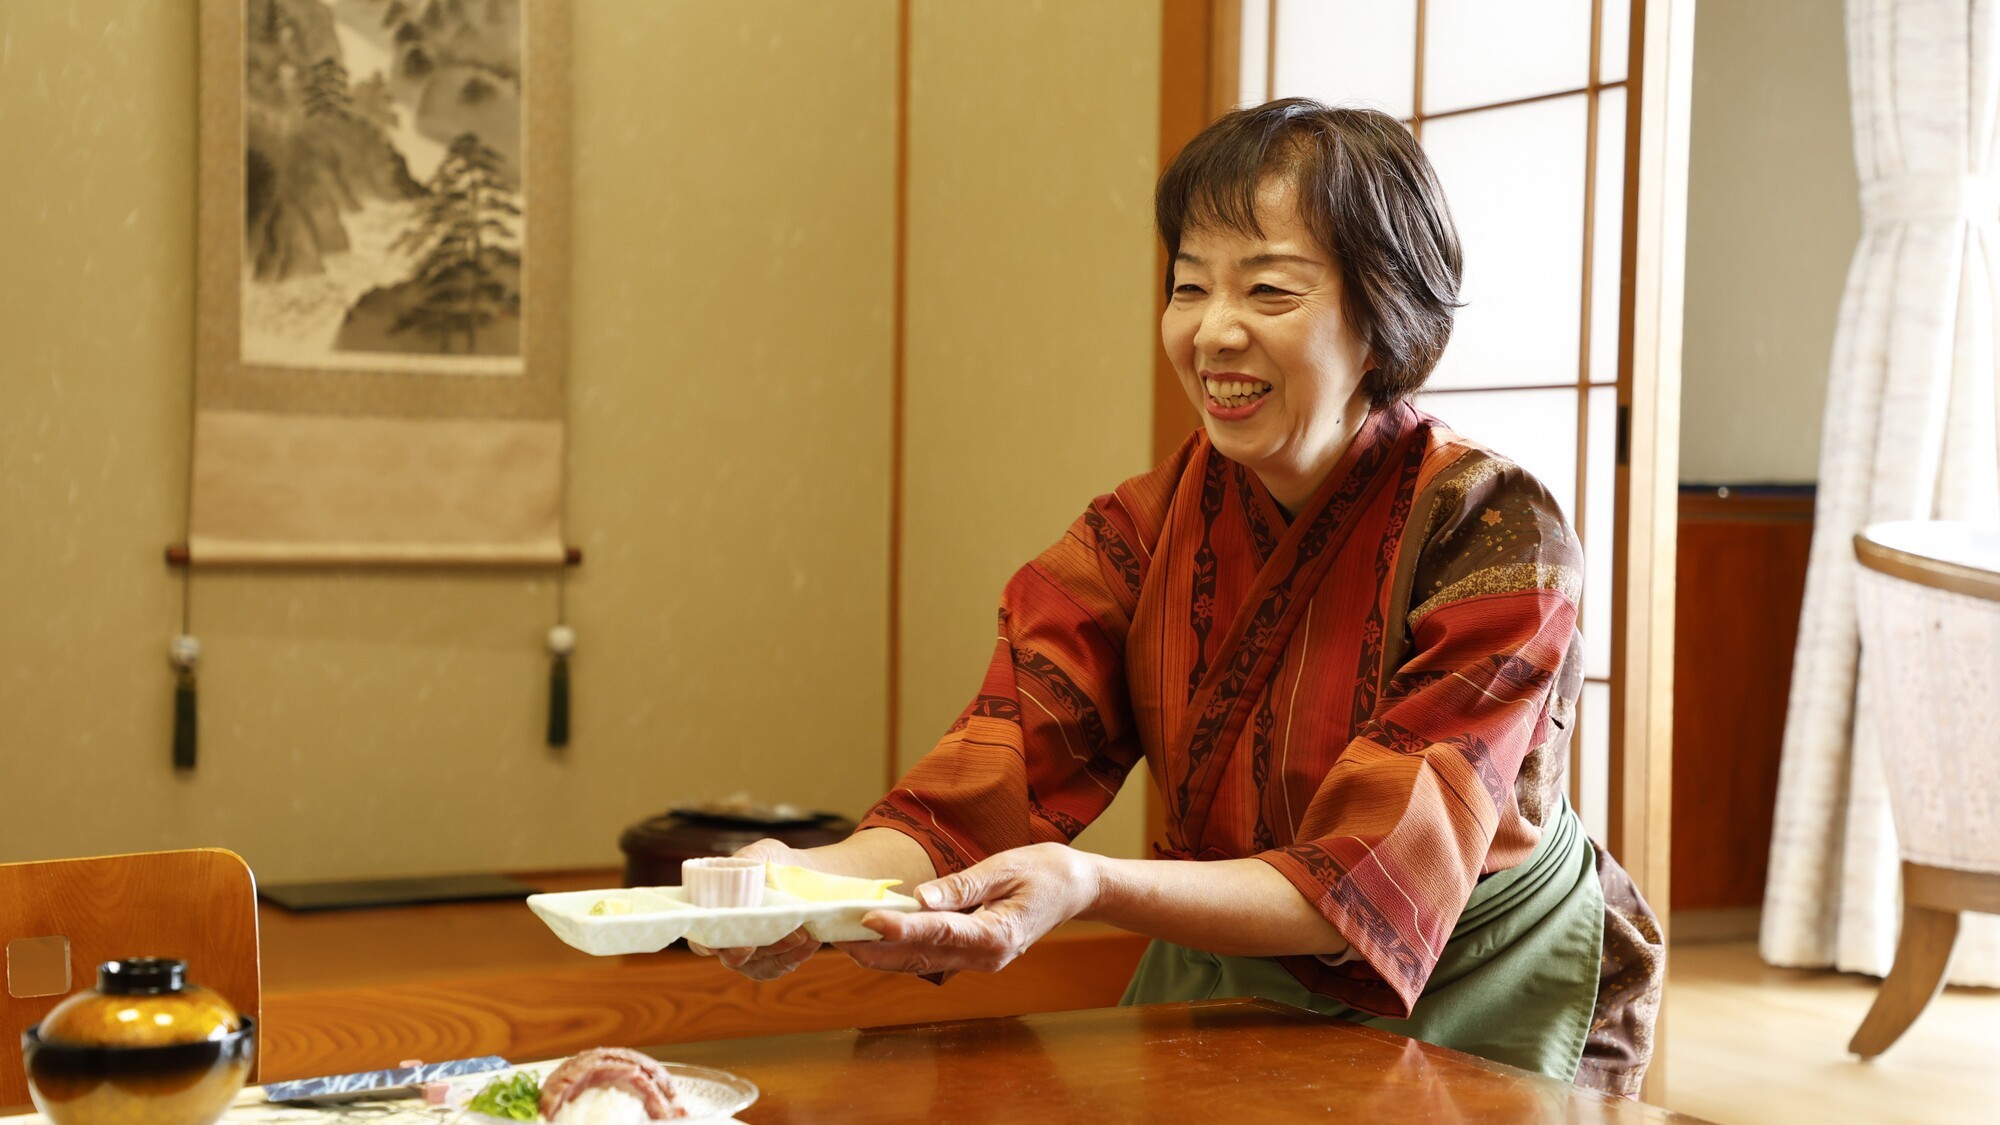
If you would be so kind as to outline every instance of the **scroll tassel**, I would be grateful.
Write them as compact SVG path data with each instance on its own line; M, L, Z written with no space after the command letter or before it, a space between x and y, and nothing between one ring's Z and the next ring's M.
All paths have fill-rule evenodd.
M568 746L570 734L570 681L568 656L575 646L575 631L564 625L558 625L549 630L548 646L552 654L549 690L549 710L546 735L547 744L554 749Z
M196 670L201 654L200 642L191 635L183 634L175 637L170 644L170 658L176 671L172 752L173 767L178 770L193 770L197 764L198 718Z

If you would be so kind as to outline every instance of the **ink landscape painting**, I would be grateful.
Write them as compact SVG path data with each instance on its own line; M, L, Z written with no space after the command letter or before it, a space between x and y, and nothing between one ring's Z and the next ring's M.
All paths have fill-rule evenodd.
M244 236L241 269L241 360L270 367L479 375L521 375L527 209L523 117L523 0L246 0L243 80Z

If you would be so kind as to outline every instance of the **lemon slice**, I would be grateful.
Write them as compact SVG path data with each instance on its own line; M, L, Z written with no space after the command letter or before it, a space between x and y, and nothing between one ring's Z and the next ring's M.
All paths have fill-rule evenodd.
M630 900L616 897L610 897L595 902L589 910L589 914L594 916L617 915L629 915L634 912L633 905Z
M900 880L885 879L877 880L829 874L798 866L769 864L767 868L767 882L775 889L794 895L803 900L819 902L883 899L888 887L899 885Z

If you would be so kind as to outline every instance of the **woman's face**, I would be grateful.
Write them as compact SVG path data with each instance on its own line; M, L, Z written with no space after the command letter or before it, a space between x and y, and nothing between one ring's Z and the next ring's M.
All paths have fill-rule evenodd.
M1262 238L1213 227L1187 230L1173 266L1174 292L1162 318L1162 340L1185 391L1202 416L1208 434L1219 452L1255 471L1284 508L1295 513L1330 472L1367 416L1367 398L1362 382L1370 365L1365 344L1344 314L1339 269L1299 219L1291 184L1269 179L1259 191L1256 212Z

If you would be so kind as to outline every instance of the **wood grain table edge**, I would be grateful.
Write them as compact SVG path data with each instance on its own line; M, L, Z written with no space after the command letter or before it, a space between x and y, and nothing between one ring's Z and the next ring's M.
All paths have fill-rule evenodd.
M410 1058L438 1060L496 1053L518 1059L557 1057L600 1044L633 1046L1096 1007L1116 1004L1146 941L1115 930L1094 929L1053 935L998 975L963 974L942 986L863 969L830 949L776 982L752 982L707 959L680 952L606 959L574 968L498 972L463 977L266 993L261 1075L267 1081L370 1069Z

